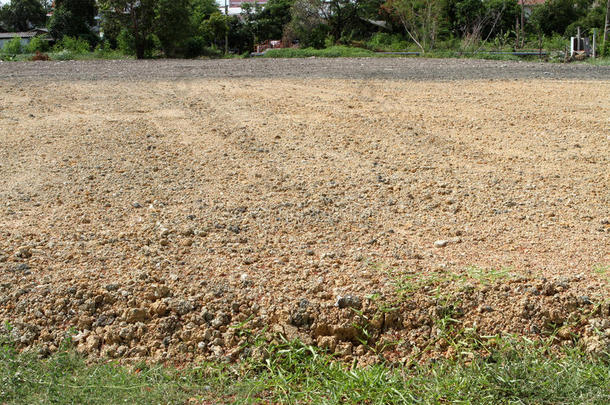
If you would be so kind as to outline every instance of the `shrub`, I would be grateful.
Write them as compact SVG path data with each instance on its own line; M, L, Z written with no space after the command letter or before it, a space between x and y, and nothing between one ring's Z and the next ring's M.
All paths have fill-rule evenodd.
M2 49L3 53L9 54L13 55L22 53L22 49L21 40L19 37L16 36L6 43Z
M193 58L204 55L206 52L206 40L201 36L192 37L187 39L184 43L184 56L187 58Z
M373 35L366 44L367 48L374 50L395 51L399 51L403 50L408 49L410 44L406 41L399 35L395 34L391 34L383 32L378 32Z
M27 46L26 49L28 53L44 52L48 51L49 47L49 46L48 42L39 37L34 37Z
M600 44L600 55L604 57L610 57L610 41L606 41L604 45L604 43Z
M75 38L68 36L64 36L62 40L57 43L54 48L55 52L67 51L73 54L85 54L90 51L90 47L89 43L85 40L81 38Z
M303 48L297 49L293 48L273 49L267 50L264 55L264 57L273 58L302 58L315 56L316 57L369 57L374 55L374 53L368 50L359 48L354 48L343 46L334 46L325 49Z
M52 59L55 60L61 61L70 60L74 59L74 54L70 51L65 49L63 50L58 51L60 52L56 52L52 55Z
M563 50L569 46L569 40L558 34L553 34L551 38L543 37L543 48L547 50Z
M128 55L135 55L135 39L126 29L122 29L117 38L117 47L123 54Z

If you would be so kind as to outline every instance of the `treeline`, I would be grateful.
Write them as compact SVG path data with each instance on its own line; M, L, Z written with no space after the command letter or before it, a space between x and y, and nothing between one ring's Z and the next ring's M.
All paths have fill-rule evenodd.
M282 40L285 46L297 44L303 47L321 48L336 44L385 49L415 48L423 52L440 48L476 49L486 43L493 43L500 47L517 49L542 43L543 39L574 36L579 26L584 35L591 35L593 28L597 29L600 42L609 45L603 38L609 22L610 0L550 0L543 4L524 6L523 0L270 0L264 6L244 4L241 15L229 17L220 12L218 3L212 0L55 0L53 10L48 0L14 0L0 9L0 31L25 31L34 27L47 26L52 37L58 41L68 37L86 41L90 46L117 49L141 58L158 56L181 57L213 56L228 52L239 54L252 51L256 44L269 40ZM47 19L46 14L52 11L52 16Z

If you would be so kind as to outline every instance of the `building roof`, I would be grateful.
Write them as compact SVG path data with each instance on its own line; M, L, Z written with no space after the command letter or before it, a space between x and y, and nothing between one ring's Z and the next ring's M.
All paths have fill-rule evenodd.
M10 39L16 36L20 38L31 38L41 34L49 33L47 29L36 29L26 32L0 32L0 39Z

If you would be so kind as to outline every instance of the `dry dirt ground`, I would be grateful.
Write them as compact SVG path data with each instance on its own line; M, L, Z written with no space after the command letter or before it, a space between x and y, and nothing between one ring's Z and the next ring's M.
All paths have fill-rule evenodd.
M582 341L590 352L610 350L610 79L601 67L589 80L552 79L484 80L473 77L447 81L390 79L295 77L191 77L175 80L181 69L150 78L151 62L145 63L139 76L135 62L111 62L128 74L95 79L96 63L0 65L0 166L0 320L23 347L37 347L43 355L55 350L69 332L80 351L92 356L184 362L265 354L246 345L255 339L299 338L366 365L382 356L391 360L452 356L457 349L448 340L512 334L534 338L556 333L558 345ZM66 71L83 80L68 80Z

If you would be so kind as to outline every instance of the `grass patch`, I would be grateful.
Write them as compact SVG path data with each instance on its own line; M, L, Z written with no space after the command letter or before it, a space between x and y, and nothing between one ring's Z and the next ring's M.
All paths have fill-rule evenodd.
M587 63L597 66L610 66L610 57L599 57L595 59L590 58L585 61Z
M325 57L329 58L340 57L369 57L377 55L373 52L366 49L343 46L334 46L323 49L305 48L299 49L295 48L271 49L264 53L263 57L272 58L295 58L318 57Z
M27 404L38 403L87 403L92 404L127 403L177 403L210 401L224 403L345 403L389 404L396 403L480 403L497 404L520 403L555 404L606 404L610 402L610 365L599 359L591 359L576 349L566 349L558 354L550 354L545 342L532 342L525 340L497 340L493 346L488 357L470 360L443 360L423 365L404 367L381 364L360 368L337 362L330 356L298 342L284 342L268 346L267 355L257 360L250 359L237 364L207 363L181 370L160 366L122 366L115 363L100 363L89 365L71 349L66 348L46 359L39 359L35 353L18 353L12 344L5 340L0 343L0 402L5 403Z
M56 52L47 52L50 60L60 61L71 60L97 60L104 59L108 60L131 59L135 58L132 56L123 54L122 52L114 50L106 51L96 51L84 53L79 53L68 50L63 50ZM16 54L17 55L9 54L4 54L0 53L0 61L17 61L15 62L31 61L34 54L30 53Z

